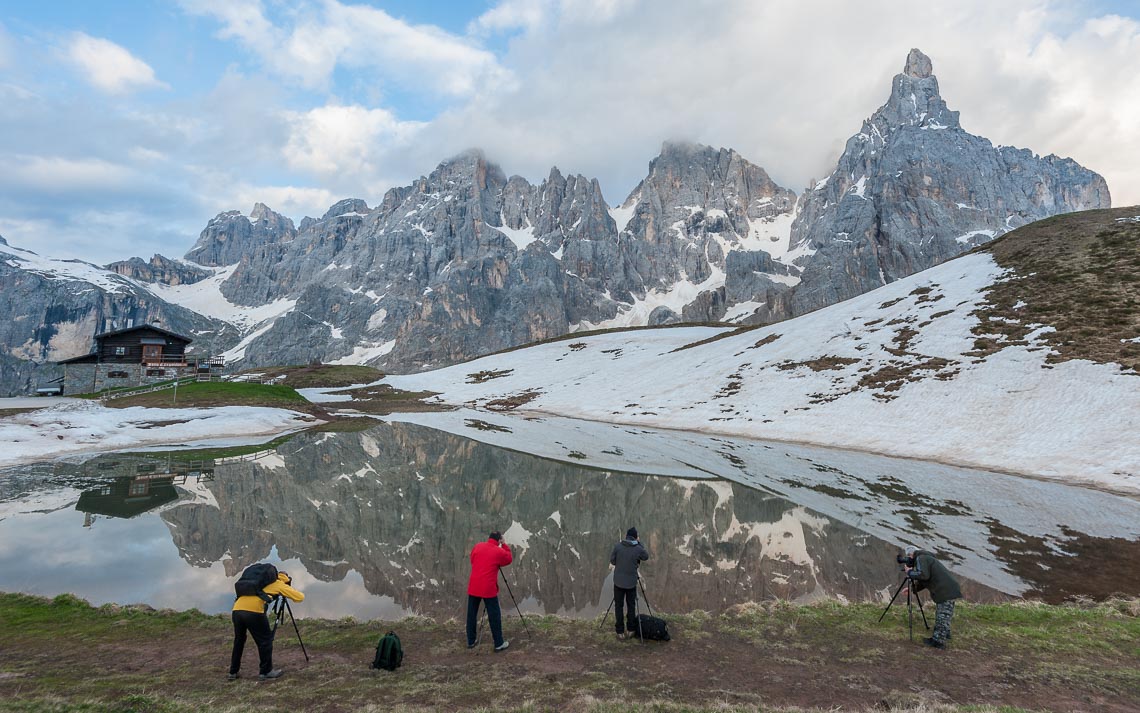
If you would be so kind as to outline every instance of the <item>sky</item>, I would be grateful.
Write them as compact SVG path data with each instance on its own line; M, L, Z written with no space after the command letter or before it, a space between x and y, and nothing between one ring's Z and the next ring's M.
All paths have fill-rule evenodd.
M46 255L104 263L133 256L182 256L214 215L233 209L248 214L258 201L294 219L321 215L336 201L353 196L376 206L387 189L409 183L460 151L479 147L506 172L539 182L556 166L564 173L597 178L610 205L624 201L667 139L733 148L794 192L831 172L845 142L886 99L911 46L931 56L944 98L967 130L998 143L1066 156L1104 175L1117 206L1140 204L1140 0L966 0L918 5L887 0L501 0L371 0L121 0L117 2L0 0L0 234L11 244Z

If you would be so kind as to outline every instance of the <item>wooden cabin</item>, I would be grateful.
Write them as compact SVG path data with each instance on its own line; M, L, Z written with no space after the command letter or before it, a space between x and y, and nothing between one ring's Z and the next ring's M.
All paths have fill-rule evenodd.
M110 331L95 335L95 349L93 353L57 362L64 367L63 391L64 395L97 392L112 388L141 385L180 377L189 366L186 355L186 349L193 339L153 325L144 325L135 327Z

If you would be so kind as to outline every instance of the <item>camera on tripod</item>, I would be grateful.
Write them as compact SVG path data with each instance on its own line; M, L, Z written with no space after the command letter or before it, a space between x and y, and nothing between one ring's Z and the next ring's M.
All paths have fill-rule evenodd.
M907 556L901 552L896 555L896 562L900 565L900 569L913 568L917 562L913 556Z

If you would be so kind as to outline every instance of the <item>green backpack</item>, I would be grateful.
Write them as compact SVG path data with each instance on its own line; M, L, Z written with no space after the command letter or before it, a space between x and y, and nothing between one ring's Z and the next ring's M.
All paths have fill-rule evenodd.
M370 667L374 669L382 669L393 671L401 665L403 657L403 649L399 638L393 631L389 631L378 642L374 660Z

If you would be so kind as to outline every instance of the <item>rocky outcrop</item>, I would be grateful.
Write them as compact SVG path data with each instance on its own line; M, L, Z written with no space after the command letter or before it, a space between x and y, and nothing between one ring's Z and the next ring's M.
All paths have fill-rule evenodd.
M106 265L107 270L142 282L153 283L160 283L173 286L191 284L198 282L212 275L210 271L183 261L175 260L156 254L148 262L136 257Z
M929 58L918 50L911 50L902 73L894 77L890 97L847 143L834 171L803 194L791 233L791 248L800 281L776 292L751 290L730 279L725 289L737 298L751 294L765 305L748 321L765 322L791 317L839 302L942 262L1020 226L1060 213L1110 207L1110 196L1104 178L1068 159L1036 155L1028 150L993 146L989 140L970 134L961 127L958 112L947 109Z
M193 248L186 254L186 258L201 265L214 267L234 264L268 246L275 245L292 240L296 233L292 220L272 211L262 203L257 203L248 218L237 211L224 212L210 221Z

